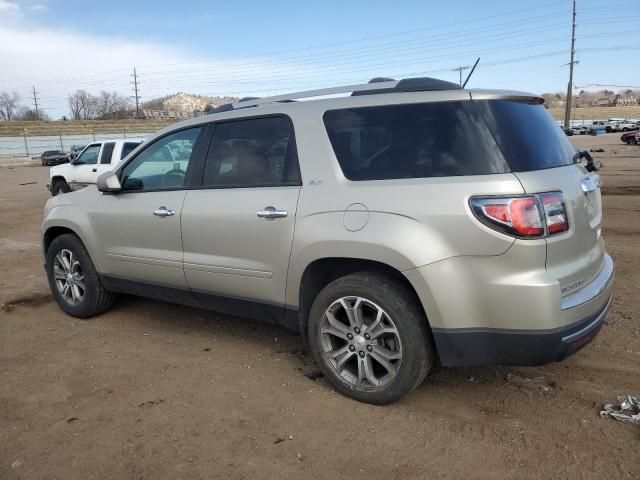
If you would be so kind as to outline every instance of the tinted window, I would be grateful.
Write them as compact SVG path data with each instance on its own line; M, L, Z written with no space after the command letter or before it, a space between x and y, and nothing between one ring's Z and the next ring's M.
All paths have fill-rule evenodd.
M508 172L508 167L492 136L472 102L462 101L372 107L327 111L324 116L324 121L333 149L344 174L351 180L369 180L491 174Z
M87 146L85 149L80 155L77 162L79 164L97 164L98 160L98 156L100 151L101 145L99 144L95 144Z
M121 159L125 158L132 151L139 145L140 145L140 142L127 142L123 144L123 146L121 154Z
M191 160L194 147L202 127L197 127L179 131L161 138L148 146L143 150L130 162L126 165L122 172L122 184L124 190L154 190L168 188L178 188L184 186L188 166Z
M115 142L109 142L104 144L100 158L100 163L103 164L107 164L111 163L112 156L115 145Z
M241 187L291 185L299 184L300 180L297 157L292 139L292 134L289 120L283 117L242 120L216 124L205 168L203 185L214 187Z
M552 118L543 105L505 100L476 101L479 108L496 138L512 170L518 172L550 168L572 164L575 151L563 131Z

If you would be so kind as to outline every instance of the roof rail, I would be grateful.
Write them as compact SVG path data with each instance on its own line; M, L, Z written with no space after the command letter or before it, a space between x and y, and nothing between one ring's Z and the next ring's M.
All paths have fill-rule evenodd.
M222 106L227 107L220 111L250 107L279 102L288 102L297 99L317 97L345 93L352 93L352 95L417 91L446 90L456 90L462 88L457 84L427 77L422 78L414 78L399 80L395 80L383 78L376 78L368 83L362 84L356 84L311 90L303 91L268 97L243 99L235 103Z

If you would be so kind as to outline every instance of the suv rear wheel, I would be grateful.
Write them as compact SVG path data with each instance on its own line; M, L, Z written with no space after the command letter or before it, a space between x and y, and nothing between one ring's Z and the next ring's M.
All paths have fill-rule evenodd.
M395 402L414 389L421 383L432 366L434 357L433 344L427 326L427 321L415 296L405 285L390 276L366 272L360 272L337 279L325 287L316 298L311 309L309 320L309 343L314 358L327 379L338 391L357 400L374 404L386 404Z
M87 318L104 312L113 304L114 294L106 290L102 285L98 275L86 249L78 237L72 234L64 234L54 239L47 252L46 259L46 268L49 285L55 299L63 311L72 316L82 318Z

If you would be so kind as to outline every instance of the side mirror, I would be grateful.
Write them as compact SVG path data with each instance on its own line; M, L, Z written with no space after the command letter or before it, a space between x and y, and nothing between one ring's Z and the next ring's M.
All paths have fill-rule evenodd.
M102 192L117 192L121 190L121 186L120 181L117 175L112 171L107 171L100 175L97 180L97 189Z

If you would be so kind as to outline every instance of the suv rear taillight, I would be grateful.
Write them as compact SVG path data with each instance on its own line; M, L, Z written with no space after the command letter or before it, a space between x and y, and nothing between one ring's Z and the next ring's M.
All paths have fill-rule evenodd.
M560 233L568 230L568 221L565 207L561 191L534 195L525 195L501 197L486 197L480 196L470 198L470 204L471 208L476 217L484 224L495 230L514 236L524 238L539 238Z

